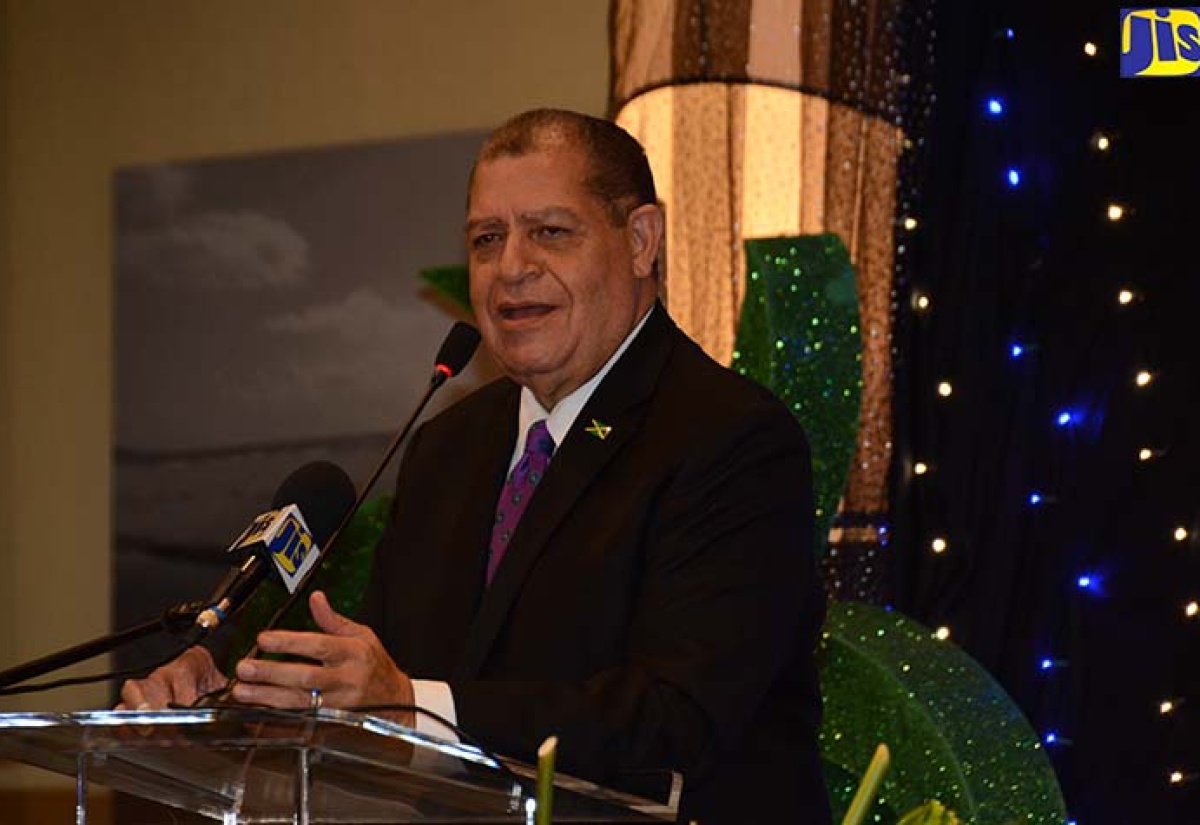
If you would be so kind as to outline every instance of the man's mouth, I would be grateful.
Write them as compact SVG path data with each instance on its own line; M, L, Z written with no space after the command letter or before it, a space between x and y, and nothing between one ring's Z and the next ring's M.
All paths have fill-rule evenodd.
M512 323L536 320L547 316L555 309L554 305L538 303L512 303L499 305L496 313L502 321Z

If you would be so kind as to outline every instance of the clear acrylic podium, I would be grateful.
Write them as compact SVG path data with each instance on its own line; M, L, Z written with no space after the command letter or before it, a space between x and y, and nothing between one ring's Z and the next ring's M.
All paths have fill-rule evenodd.
M380 718L335 710L285 711L251 708L211 708L195 710L0 714L0 757L77 778L77 825L88 822L87 790L92 783L189 811L229 825L260 823L362 823L533 823L534 767L504 758L497 760L470 746L443 741ZM669 802L660 804L561 775L555 781L553 811L555 823L612 823L673 821L679 786L675 781Z

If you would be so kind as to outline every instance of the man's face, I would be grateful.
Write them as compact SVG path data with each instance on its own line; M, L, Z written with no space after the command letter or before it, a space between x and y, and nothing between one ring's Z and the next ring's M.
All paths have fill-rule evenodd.
M466 227L471 297L483 338L506 373L531 390L547 410L597 372L651 306L656 290L651 270L662 233L662 216L656 206L642 206L632 212L625 226L614 226L601 200L584 187L587 166L583 152L568 143L558 143L525 155L500 157L477 165L470 194Z

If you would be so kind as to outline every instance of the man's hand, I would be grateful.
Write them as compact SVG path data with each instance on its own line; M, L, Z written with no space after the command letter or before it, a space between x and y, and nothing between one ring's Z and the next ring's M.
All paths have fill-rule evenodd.
M312 616L323 633L270 630L259 634L257 641L262 652L293 655L310 660L315 664L244 659L238 663L232 697L239 702L283 708L306 708L312 705L313 690L319 690L323 706L344 708L373 705L413 705L414 698L411 680L393 662L372 630L333 611L323 591L310 595L309 603ZM415 713L406 711L391 716L408 727L414 726Z
M201 696L222 688L229 682L217 668L208 650L198 646L190 648L169 663L155 670L145 679L127 681L122 688L121 701L115 709L122 710L156 710L165 708L170 704L190 706Z

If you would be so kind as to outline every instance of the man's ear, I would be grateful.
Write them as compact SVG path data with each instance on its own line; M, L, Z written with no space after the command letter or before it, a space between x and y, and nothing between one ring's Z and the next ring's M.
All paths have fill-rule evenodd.
M662 209L656 204L644 204L637 207L629 213L627 225L630 235L633 254L633 266L635 277L646 278L654 275L654 266L662 246L665 228L665 221Z

